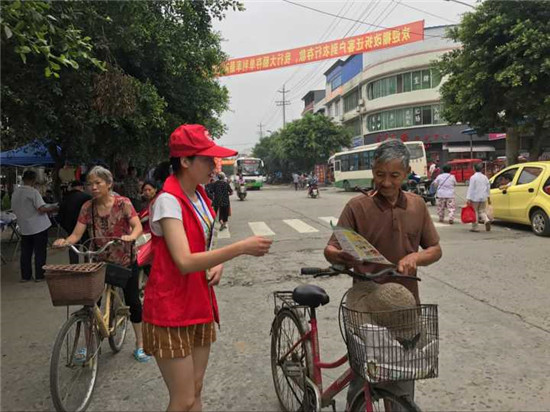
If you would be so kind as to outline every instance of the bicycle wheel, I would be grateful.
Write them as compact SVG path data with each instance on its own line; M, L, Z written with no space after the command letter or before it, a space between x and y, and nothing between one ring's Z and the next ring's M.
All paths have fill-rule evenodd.
M97 376L100 342L100 338L92 312L88 310L78 312L72 315L62 327L57 337L53 348L50 367L50 390L55 409L59 411L84 411L90 403Z
M380 389L376 388L372 397L372 410L376 412L421 412L418 406L412 401L403 397L399 397L392 393L384 389ZM364 391L362 390L354 399L351 407L348 411L352 412L363 412L367 411Z
M111 287L111 294L109 320L109 326L110 334L108 339L110 347L114 353L119 352L122 348L125 338L127 330L129 311L127 306L125 306L124 295L122 289L117 287Z
M296 313L288 309L283 309L278 312L272 326L271 349L271 363L273 379L276 393L282 408L287 412L303 410L309 410L312 402L306 379L312 375L312 353L310 341L304 341L299 345L283 359L285 355L306 332Z

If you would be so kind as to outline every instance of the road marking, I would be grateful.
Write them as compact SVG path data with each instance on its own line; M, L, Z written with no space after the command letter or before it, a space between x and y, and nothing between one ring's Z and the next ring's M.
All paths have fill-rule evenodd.
M248 224L255 236L274 236L275 234L267 225L265 222L248 222Z
M333 216L329 216L327 217L319 217L319 219L325 222L330 226L331 224L331 220L333 225L336 225L339 219Z
M231 237L230 233L229 228L226 227L223 231L220 231L218 228L217 235L218 239L227 239Z
M311 233L318 232L318 230L299 219L288 219L282 221L300 233Z

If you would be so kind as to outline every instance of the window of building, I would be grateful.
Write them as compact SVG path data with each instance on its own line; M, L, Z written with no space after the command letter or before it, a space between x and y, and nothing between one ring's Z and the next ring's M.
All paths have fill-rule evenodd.
M431 106L423 106L422 109L422 124L432 124L432 111Z
M422 89L427 89L431 88L431 77L430 70L428 69L426 70L422 70Z
M340 76L336 76L331 82L331 91L333 91L340 86L341 86L341 78Z
M404 126L408 127L413 125L413 109L411 108L407 108L403 110L404 116Z
M357 108L359 99L359 91L360 90L356 89L344 97L344 112L346 113L352 111L353 111Z
M366 90L367 99L371 100L390 95L407 92L437 87L441 81L441 74L437 69L427 68L426 69L403 73L376 80L368 84Z
M380 83L379 81L375 81L373 85L373 98L375 99L380 97Z
M396 126L396 118L395 111L392 110L387 112L387 127L388 129L397 127Z
M388 85L388 95L392 95L397 93L397 76L394 76L387 79Z
M419 90L422 88L422 81L421 77L422 77L421 71L415 71L413 72L412 73L412 91Z
M389 110L367 116L366 125L368 131L374 131L392 129L420 125L439 124L444 123L440 116L441 109L441 105L428 105L424 106L410 107Z
M405 73L401 76L403 76L403 91L405 92L409 92L412 90L412 86L411 79L412 75L409 71L409 73Z
M405 111L401 109L397 109L396 111L395 109L395 114L396 118L395 123L395 127L403 127L404 125L404 113Z
M359 117L356 117L355 119L351 121L346 123L345 125L352 134L353 137L362 135L361 130L361 121Z
M403 91L403 76L404 75L400 74L396 76L396 92L398 93L402 93Z
M420 107L414 107L413 110L413 124L416 125L422 125L422 108Z

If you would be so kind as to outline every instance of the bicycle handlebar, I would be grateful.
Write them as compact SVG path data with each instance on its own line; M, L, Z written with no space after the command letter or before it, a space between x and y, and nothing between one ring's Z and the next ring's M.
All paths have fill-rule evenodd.
M116 244L122 242L120 239L114 239L105 244L103 247L96 251L86 250L88 251L82 251L76 247L73 244L69 244L64 246L59 246L62 247L68 247L72 250L79 255L85 255L90 256L97 255L102 253L109 247L114 244Z
M421 281L421 279L415 276L407 276L400 274L393 266L372 274L361 274L345 268L334 265L327 268L319 268L311 267L301 268L301 275L313 276L314 277L328 276L330 277L342 274L346 274L352 277L364 280L368 280L372 281L383 277L398 278L403 278L412 280Z

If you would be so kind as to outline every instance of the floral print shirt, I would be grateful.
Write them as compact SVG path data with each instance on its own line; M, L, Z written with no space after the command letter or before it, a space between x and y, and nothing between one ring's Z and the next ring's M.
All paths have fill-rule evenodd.
M78 221L88 226L88 232L90 237L100 238L92 241L90 247L96 250L101 248L113 238L119 238L124 235L129 235L132 231L130 224L130 220L137 214L131 202L128 198L121 196L114 196L114 203L109 213L104 216L99 215L97 206L93 205L93 200L89 200L82 206ZM128 266L135 261L136 254L132 252L131 243L123 242L120 244L112 245L103 253L93 258L97 261L103 261L117 264L123 266ZM131 263L131 254L134 260Z

